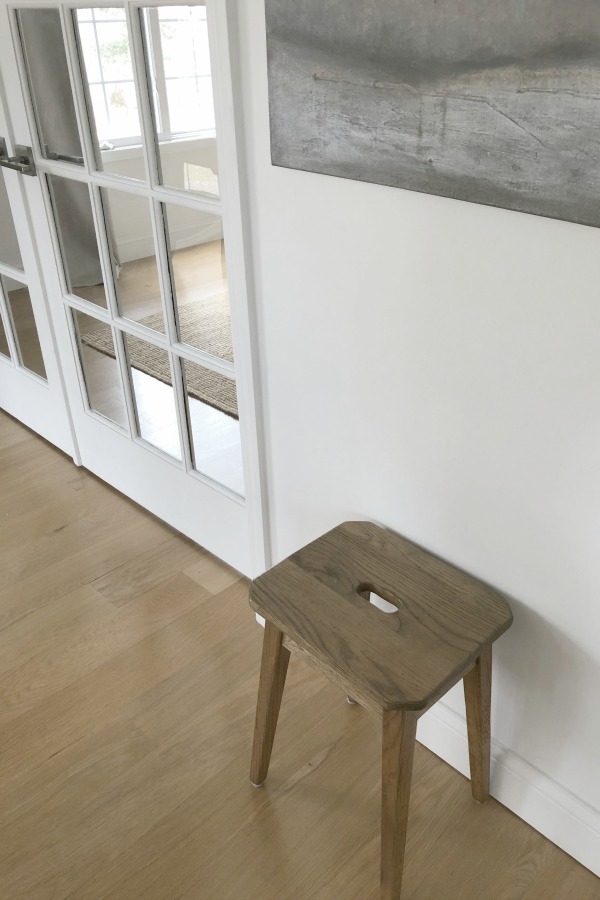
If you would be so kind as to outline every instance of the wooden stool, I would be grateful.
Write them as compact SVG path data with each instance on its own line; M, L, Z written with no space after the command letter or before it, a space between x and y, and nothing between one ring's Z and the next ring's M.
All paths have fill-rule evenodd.
M475 799L483 803L489 796L492 643L511 625L512 617L506 598L488 586L392 532L368 522L344 522L253 581L250 591L250 606L266 619L257 705L250 781L258 787L266 780L290 653L294 650L341 687L347 695L383 717L382 766L381 897L390 900L400 897L417 719L462 678L465 692L472 792ZM387 615L368 601L372 592L397 607L398 611Z

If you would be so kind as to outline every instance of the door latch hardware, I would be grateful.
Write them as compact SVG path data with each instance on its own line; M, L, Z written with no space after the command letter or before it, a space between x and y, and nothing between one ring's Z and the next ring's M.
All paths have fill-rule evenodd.
M9 158L5 139L0 137L0 165L17 171L25 175L36 175L36 170L31 147L18 144L14 144L15 156Z

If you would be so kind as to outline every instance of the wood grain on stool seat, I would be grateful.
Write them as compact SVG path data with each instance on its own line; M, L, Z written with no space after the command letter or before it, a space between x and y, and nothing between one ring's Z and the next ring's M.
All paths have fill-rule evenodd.
M472 667L484 647L497 639L511 625L512 615L504 595L398 535L369 522L346 522L319 538L252 582L250 604L285 634L285 644L315 664L361 702L377 712L387 709L423 711L435 702ZM373 591L398 607L398 613L385 614L364 599L367 591Z

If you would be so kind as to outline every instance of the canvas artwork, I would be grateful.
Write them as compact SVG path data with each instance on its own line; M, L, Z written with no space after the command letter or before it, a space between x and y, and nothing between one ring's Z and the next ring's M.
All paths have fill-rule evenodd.
M266 0L272 161L276 165L377 183L600 226L600 0L301 0Z

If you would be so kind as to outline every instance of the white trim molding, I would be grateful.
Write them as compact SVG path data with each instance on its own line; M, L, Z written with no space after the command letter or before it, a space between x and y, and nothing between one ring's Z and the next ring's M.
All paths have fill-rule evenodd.
M600 811L593 807L496 740L492 739L491 761L491 793L493 797L591 871L600 877ZM441 701L418 722L417 741L469 778L468 747L465 719Z

